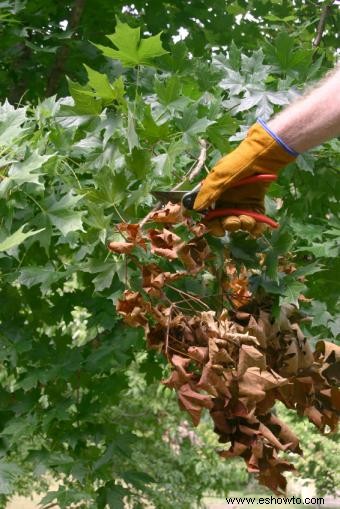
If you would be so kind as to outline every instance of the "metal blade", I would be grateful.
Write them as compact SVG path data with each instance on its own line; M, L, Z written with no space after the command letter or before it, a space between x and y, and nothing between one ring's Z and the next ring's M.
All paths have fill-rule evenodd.
M189 192L187 191L152 191L152 195L163 203L167 203L169 201L173 203L181 203L183 196Z

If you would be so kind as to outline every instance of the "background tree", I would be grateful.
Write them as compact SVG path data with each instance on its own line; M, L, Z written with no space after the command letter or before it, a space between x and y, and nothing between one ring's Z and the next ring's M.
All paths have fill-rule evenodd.
M108 59L85 38L115 50L104 35L114 33L114 14L93 4L76 4L80 21L74 36L60 28L60 20L69 19L71 9L62 4L30 3L3 7L4 87L15 102L27 88L23 104L30 97L34 102L13 106L4 101L0 114L1 175L0 190L1 234L0 238L1 440L1 489L5 500L18 490L45 489L46 475L63 481L58 491L47 496L46 505L56 498L61 508L80 502L83 507L123 507L124 496L138 509L147 500L164 509L177 497L179 507L191 507L191 496L199 502L208 486L224 495L237 475L237 484L247 480L243 469L216 460L210 422L204 422L195 435L180 436L188 432L172 396L154 383L165 376L166 367L157 355L146 351L142 330L125 327L113 308L134 272L123 258L107 252L107 240L122 240L113 227L123 219L133 223L143 218L153 205L151 189L170 188L181 181L200 156L200 138L207 143L206 164L208 168L239 139L258 114L268 117L308 83L320 77L335 62L335 33L328 32L315 50L312 45L318 21L303 18L315 5L272 4L270 13L259 1L256 6L265 17L258 23L244 16L242 3L226 5L213 2L236 29L232 34L200 27L195 20L183 25L183 9L169 3L169 29L163 34L165 53L158 38L152 40L150 57L140 63L138 49L129 55L129 67L121 54ZM271 295L273 313L286 301L300 306L303 330L313 344L322 337L335 341L339 335L338 298L338 187L339 141L333 140L315 151L315 155L306 154L283 172L267 201L268 211L280 221L282 228L256 241L237 234L227 245L237 265L255 269L250 289ZM168 24L148 5L148 14L124 13L136 28L144 20L153 35ZM52 72L61 96L66 92L66 71L71 97L43 98ZM191 30L185 43L171 44L171 36L182 25ZM260 272L257 252L266 253L267 267ZM131 40L131 29L120 24L122 40ZM195 3L189 17L196 18L200 4ZM284 200L285 208L277 209L277 198ZM310 476L319 475L308 463ZM201 17L213 11L201 8ZM221 23L222 15L210 22ZM226 47L210 50L219 43ZM238 26L237 14L243 15Z
M330 65L338 40L339 12L335 3L330 1L319 4L315 2L300 0L293 2L286 0L272 2L259 0L230 2L223 0L187 2L180 0L164 3L153 0L146 2L137 0L133 3L85 0L46 2L38 0L19 2L3 2L1 7L0 38L2 53L1 79L2 85L2 98L9 97L11 101L18 102L24 93L25 99L34 99L58 92L61 96L67 93L65 74L77 80L86 78L80 63L84 62L98 70L109 72L112 65L105 61L89 42L103 43L105 34L114 32L116 15L133 26L142 25L145 34L163 32L165 47L169 48L173 37L184 29L188 32L186 44L190 52L197 57L208 59L212 47L229 45L232 40L247 50L253 50L272 40L278 31L285 31L303 46L310 48L314 40L315 57L323 54Z

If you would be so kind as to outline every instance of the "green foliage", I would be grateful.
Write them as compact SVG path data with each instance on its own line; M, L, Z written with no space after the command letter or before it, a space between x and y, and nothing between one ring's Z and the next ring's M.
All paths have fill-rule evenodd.
M79 2L69 1L52 3L41 0L24 0L20 2L2 2L0 20L0 39L2 51L2 66L0 72L2 87L2 100L9 96L12 101L18 101L23 97L36 100L48 91L62 95L67 93L66 73L75 82L86 78L82 66L83 61L93 69L109 72L110 77L114 77L120 69L114 64L107 65L100 51L96 51L92 43L105 45L105 34L113 34L115 19L128 22L131 27L128 38L125 31L116 41L129 44L123 48L127 52L129 65L138 61L136 46L141 36L153 35L147 44L160 48L157 34L163 32L162 38L166 48L173 51L172 40L183 28L189 32L185 44L194 56L209 60L212 47L230 46L233 40L237 48L243 48L248 52L266 46L269 62L297 77L303 68L304 75L312 70L319 57L326 59L329 65L333 60L334 52L338 45L339 13L336 4L332 5L320 46L313 52L311 48L316 32L323 5L302 0L286 1L241 0L227 3L223 0L199 0L189 3L185 0L168 1L165 6L158 0L135 0L132 5L122 0L93 2Z
M153 59L168 53L162 46L159 34L145 39L140 37L140 27L132 28L125 24L120 22L117 17L116 32L113 34L106 37L119 49L117 50L97 44L96 47L102 51L103 55L114 60L116 59L120 61L124 67L133 67L139 65L152 65Z
M7 251L17 246L23 242L26 239L44 230L42 229L35 231L32 230L27 232L23 232L23 228L24 229L26 225L23 225L14 233L1 242L0 243L0 252Z
M268 115L291 97L291 89L300 89L308 78L320 76L332 62L332 49L323 50L324 57L307 68L299 50L310 56L311 30L305 19L311 8L299 2L289 10L275 2L271 9L259 2L253 4L255 14L279 17L265 22L269 43L257 50L261 27L245 20L231 31L236 43L206 59L190 58L184 44L175 45L167 55L158 36L141 38L141 30L120 23L111 40L117 49L106 50L114 60L105 61L87 45L81 47L58 28L54 16L69 5L57 6L48 16L51 34L26 28L31 37L19 35L16 23L5 25L5 67L9 61L9 43L22 44L32 52L36 51L44 73L52 63L57 36L67 38L71 54L67 67L71 97L49 98L17 109L5 101L0 110L0 203L1 223L0 252L1 430L1 486L6 497L34 477L43 481L45 474L63 482L56 493L47 494L46 504L57 498L60 508L81 501L88 507L121 507L125 497L138 509L150 501L158 508L192 507L192 499L198 502L207 488L224 494L243 474L218 460L214 452L216 446L205 422L198 432L202 444L193 446L187 438L179 443L177 433L181 418L169 393L149 383L162 377L163 367L156 355L146 354L141 331L124 327L114 312L114 303L134 274L121 257L107 252L107 240L122 240L114 226L123 219L135 223L150 210L153 189L166 189L181 181L200 153L199 138L208 140L208 168L232 146L258 114ZM259 269L257 253L267 253L266 271L254 274L253 287L271 293L276 303L294 301L306 315L305 334L334 339L339 333L339 318L336 314L339 224L335 220L338 193L335 181L339 158L339 144L335 140L318 149L313 159L287 168L271 191L270 209L283 226L255 242L239 234L223 241L212 240L218 254L227 244L237 262ZM208 40L211 45L230 43L231 35L225 35L226 20L233 20L235 11L225 13L202 31L190 22L193 31L188 42L191 52L198 54ZM164 19L158 18L159 3L151 2L144 17L154 32L159 32L168 19L178 19L173 28L180 26L189 8L191 16L207 6L170 5ZM300 39L291 49L294 60L282 61L285 36L270 37L292 12L295 17L299 7L302 13L291 33ZM84 15L83 36L92 40L98 26L112 31L99 7L89 6ZM14 67L14 82L25 78L33 96L43 90L32 69L37 61L33 57ZM47 5L37 0L31 5L18 6L18 24L42 19L32 12L46 13ZM214 283L197 279L197 288L208 295ZM72 72L82 60L86 60L87 83L80 71ZM297 272L284 272L283 263L294 263ZM285 206L277 211L274 198L282 198ZM181 455L174 453L168 443L180 446ZM135 368L136 358L148 384ZM302 291L312 302L298 301ZM221 12L221 2L214 2L214 10ZM285 260L286 248L290 248L292 258ZM239 35L247 27L247 42ZM13 59L22 55L15 46ZM10 5L6 11L15 19ZM241 51L242 42L250 52ZM164 432L171 442L163 442ZM97 71L103 65L108 73Z
M278 414L287 423L292 427L299 438L304 452L303 457L299 458L297 462L297 467L301 473L302 478L314 480L317 492L321 496L332 494L336 496L340 480L339 476L338 459L340 452L339 433L325 436L319 434L312 425L306 420L299 417L292 411L287 409L280 404L278 407Z

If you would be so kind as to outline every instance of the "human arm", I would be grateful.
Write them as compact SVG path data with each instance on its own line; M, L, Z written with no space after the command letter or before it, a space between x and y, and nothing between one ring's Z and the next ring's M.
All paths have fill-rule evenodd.
M264 212L264 197L267 188L266 184L249 185L231 192L227 190L233 183L245 177L261 173L272 173L276 174L289 163L294 161L298 153L318 145L327 140L340 134L340 66L313 88L302 96L267 123L260 120L250 129L244 141L232 152L220 160L215 166L204 181L194 204L196 211L209 207L215 201L216 207L245 209L260 212ZM213 233L221 235L227 230L245 229L253 233L259 233L261 229L249 216L230 216L210 224Z
M298 99L268 122L268 127L277 135L284 140L286 144L294 150L300 153L310 149L332 138L340 135L340 65L325 78L314 88Z

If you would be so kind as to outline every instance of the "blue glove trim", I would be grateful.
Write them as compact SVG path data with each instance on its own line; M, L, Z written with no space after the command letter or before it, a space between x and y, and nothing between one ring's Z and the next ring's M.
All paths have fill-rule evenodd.
M257 121L268 133L269 134L280 144L282 148L286 150L289 154L295 157L296 157L300 154L294 150L287 145L282 139L271 130L263 119L259 118L258 117Z

